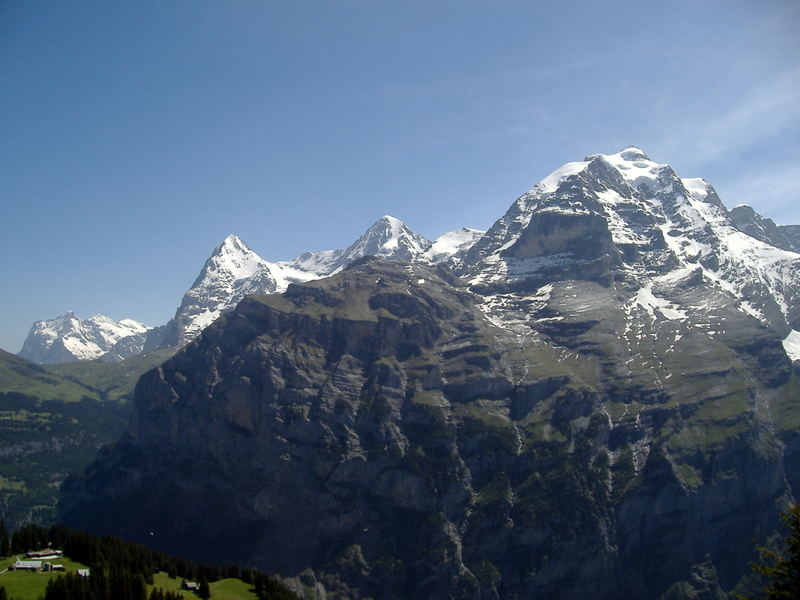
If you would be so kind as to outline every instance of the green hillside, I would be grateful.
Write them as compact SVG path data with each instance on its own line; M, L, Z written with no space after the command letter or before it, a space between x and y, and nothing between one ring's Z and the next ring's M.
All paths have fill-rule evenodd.
M101 400L126 401L132 393L136 383L141 374L163 362L175 353L175 349L159 349L143 355L134 356L118 363L114 363L99 361L88 361L47 365L43 367L47 373L57 376L63 381L76 384L96 395Z
M18 559L25 560L24 554L15 554L0 561L0 587L5 588L7 597L14 600L37 600L44 597L48 582L62 573L56 571L42 572L13 571L8 568L15 564ZM63 565L66 572L74 572L78 569L87 569L86 565L65 557L49 562Z
M4 557L0 555L0 589L4 589L6 598L17 600L56 600L80 598L87 600L100 600L141 599L157 597L153 591L171 593L171 598L195 599L201 596L184 588L186 582L207 582L213 600L297 600L297 596L272 577L254 570L194 563L114 538L98 538L82 532L75 532L61 526L50 527L27 526L15 532L10 541L11 553ZM63 549L63 557L41 560L43 569L35 571L14 570L10 568L19 560L26 560L26 552L45 548ZM78 569L90 571L89 578L83 578L78 575ZM64 568L59 571L50 570L51 566L57 564ZM0 549L4 542L0 538Z
M0 349L0 393L7 394L20 394L42 400L56 400L62 402L77 402L84 398L99 400L99 395L89 387L74 379L70 379L51 372L44 367Z
M54 571L46 572L5 571L21 556L15 556L0 561L0 587L4 587L8 598L15 600L38 600L45 596L48 582L64 573ZM212 600L259 600L252 585L236 578L226 578L209 584ZM180 589L183 579L175 577L170 577L166 572L162 571L154 575L152 584L146 586L148 598L154 588L175 593L188 600L198 598L195 593ZM59 564L63 564L66 573L73 573L78 569L86 569L86 565L65 558L57 560Z
M53 518L60 484L69 474L81 472L93 459L99 448L116 440L126 425L130 409L129 398L140 375L167 358L173 352L162 350L119 363L85 362L41 366L0 349L0 517L11 527L27 522L49 522Z

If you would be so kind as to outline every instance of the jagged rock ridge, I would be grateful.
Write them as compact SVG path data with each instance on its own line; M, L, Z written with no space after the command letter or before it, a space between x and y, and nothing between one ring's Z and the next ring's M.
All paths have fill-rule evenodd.
M750 205L738 205L731 210L729 214L734 226L744 233L761 241L778 248L795 252L800 249L792 239L792 226L778 226L770 219L758 214Z
M438 239L438 250L433 257L427 253L434 245L429 240L411 231L405 223L387 214L380 218L346 249L305 253L290 261L270 263L259 256L234 235L229 236L214 252L185 296L173 319L166 325L166 334L157 342L147 347L180 346L197 336L201 331L222 314L231 310L248 294L282 292L286 290L289 284L315 280L338 272L348 265L366 256L437 262L445 260L467 247L477 238L478 230L470 230L445 234Z

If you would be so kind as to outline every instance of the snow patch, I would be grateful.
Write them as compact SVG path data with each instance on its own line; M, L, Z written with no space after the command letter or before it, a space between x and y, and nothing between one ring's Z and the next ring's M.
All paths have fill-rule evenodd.
M566 164L552 172L539 182L531 191L531 193L547 194L555 192L560 184L566 179L583 171L589 165L588 161L582 161L578 162L571 162Z
M615 191L610 189L597 193L597 197L604 206L609 228L613 241L618 244L622 244L645 245L649 243L647 239L635 232L633 230L623 217L619 215L618 208L622 205L632 201L622 197Z
M424 254L427 259L434 263L438 263L443 261L459 252L465 252L473 245L484 235L485 231L465 227L460 229L443 234L436 239L428 250Z
M642 184L649 185L656 183L661 172L669 166L657 163L649 159L640 148L630 146L615 154L604 154L594 155L590 158L599 157L618 171L626 181L630 183L635 190Z
M670 320L678 320L680 321L688 319L687 313L674 304L665 299L657 297L653 292L653 283L649 282L648 284L641 288L630 302L629 307L638 306L645 310L653 319L664 318Z
M682 178L681 182L686 190L694 198L700 201L704 201L707 197L709 193L710 185L704 178Z
M783 346L788 357L793 361L800 360L800 332L792 329L783 341Z

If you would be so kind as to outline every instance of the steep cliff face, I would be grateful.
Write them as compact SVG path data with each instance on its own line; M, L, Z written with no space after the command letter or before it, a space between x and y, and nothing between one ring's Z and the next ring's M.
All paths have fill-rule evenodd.
M170 360L143 376L137 387L133 421L123 438L63 492L62 516L68 524L138 540L195 558L239 562L324 584L331 598L402 597L431 598L657 598L681 588L731 591L748 569L753 539L763 539L777 528L777 512L791 500L796 450L796 382L776 331L741 313L733 299L705 284L701 273L689 274L669 285L669 305L658 304L635 287L594 274L527 291L479 296L444 268L387 260L359 262L327 280L291 285L285 294L247 298ZM731 323L722 334L696 321L665 318L678 304L700 295L712 314ZM610 255L605 270L617 260L601 227L597 245L581 260Z

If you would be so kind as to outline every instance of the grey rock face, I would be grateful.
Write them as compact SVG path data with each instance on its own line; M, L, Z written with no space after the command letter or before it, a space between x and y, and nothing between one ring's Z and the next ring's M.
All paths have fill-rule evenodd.
M128 358L141 354L144 350L145 345L149 336L153 330L152 329L144 333L131 335L121 339L112 346L106 353L101 356L101 360L109 362L120 362Z
M741 205L731 209L729 214L735 227L744 233L754 238L778 248L791 251L797 251L797 247L792 242L786 235L784 230L778 226L770 219L764 217L756 212L753 208L748 205Z
M787 239L790 244L790 249L796 252L800 252L800 225L779 225L778 228L779 232Z

